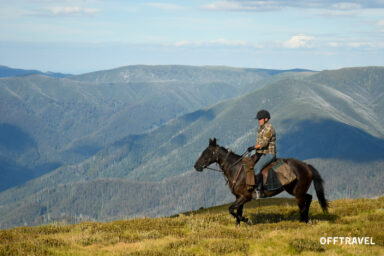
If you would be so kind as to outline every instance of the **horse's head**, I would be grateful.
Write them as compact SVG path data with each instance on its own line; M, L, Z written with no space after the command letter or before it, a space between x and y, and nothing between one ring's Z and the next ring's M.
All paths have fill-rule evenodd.
M216 143L216 138L212 139L209 140L209 146L204 150L199 158L196 162L194 166L195 170L201 172L205 168L211 164L218 161L218 146Z

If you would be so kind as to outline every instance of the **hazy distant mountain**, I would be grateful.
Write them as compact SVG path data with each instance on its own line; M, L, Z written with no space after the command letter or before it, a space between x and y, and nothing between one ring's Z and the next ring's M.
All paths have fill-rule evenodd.
M236 68L221 66L207 66L201 67L193 66L171 65L152 66L142 65L136 65L134 66L127 66L105 71L100 71L74 76L71 79L82 81L101 83L121 83L160 82L179 81L197 83L214 83L222 82L230 84L234 86L242 86L251 84L260 79L285 73L293 73L314 72L312 71L303 69L283 70L258 69L246 68Z
M164 125L148 133L128 136L102 149L98 153L78 164L64 166L53 172L32 181L19 188L14 188L0 194L0 214L5 216L0 221L4 225L20 225L22 217L9 213L14 212L28 212L24 217L26 223L40 223L50 219L81 215L100 220L122 216L128 216L168 214L195 207L199 203L187 195L203 192L206 203L210 205L227 200L231 197L225 187L220 185L225 180L217 180L217 176L207 176L203 185L195 185L196 177L187 175L201 151L207 146L209 138L218 137L220 145L226 146L240 153L255 142L257 123L253 118L258 110L262 108L270 110L278 136L278 155L282 157L295 157L303 160L310 159L324 176L330 198L345 196L372 196L382 194L384 159L384 127L382 121L384 82L384 68L377 67L325 71L318 73L275 81L244 96L224 101L215 105L192 112L169 121ZM167 199L156 205L153 199L166 195ZM125 206L119 209L115 206L119 202L124 202ZM77 198L79 190L82 196Z
M178 116L254 90L263 85L266 78L268 81L281 79L280 76L298 76L297 72L219 67L158 66L130 66L117 69L103 71L60 79L38 74L32 75L0 78L0 156L1 160L0 191L41 175L62 165L72 164L82 161L106 146L131 134L139 134L153 129ZM17 173L28 173L20 177ZM299 74L306 75L305 71Z
M0 78L3 77L23 76L31 75L36 74L41 74L52 77L58 78L62 78L72 76L69 74L58 73L47 71L49 72L44 72L46 73L36 70L32 70L18 69L12 68L5 66L0 65Z

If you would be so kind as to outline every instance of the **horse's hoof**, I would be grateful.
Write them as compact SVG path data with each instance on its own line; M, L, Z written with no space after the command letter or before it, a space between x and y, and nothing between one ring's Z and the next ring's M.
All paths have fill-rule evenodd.
M252 224L250 220L247 218L243 218L243 220L242 221L248 225L251 225Z

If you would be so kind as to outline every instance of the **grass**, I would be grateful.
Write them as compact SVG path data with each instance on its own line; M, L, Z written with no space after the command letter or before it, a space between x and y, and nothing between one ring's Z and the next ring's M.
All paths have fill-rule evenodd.
M171 217L157 218L141 218L116 221L108 223L89 222L72 225L67 225L58 223L37 227L23 227L6 230L0 230L0 255L146 255L271 255L384 255L384 197L374 199L338 200L331 202L329 214L323 214L317 202L313 203L310 210L310 224L303 224L298 221L299 216L297 207L294 200L274 198L261 200L260 207L256 201L248 203L245 208L245 215L253 221L252 225L243 224L239 227L235 227L235 220L229 214L226 205L190 212ZM319 242L321 237L337 237L372 237L374 245L355 245L337 244L323 245Z

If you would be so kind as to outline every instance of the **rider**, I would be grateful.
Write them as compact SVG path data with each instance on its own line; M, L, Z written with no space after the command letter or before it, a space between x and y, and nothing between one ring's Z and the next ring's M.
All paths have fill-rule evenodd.
M257 178L256 191L256 197L259 198L264 197L263 188L263 177L261 172L263 168L269 164L276 156L276 135L275 130L269 122L271 118L269 112L265 110L260 110L257 114L255 119L259 119L258 120L260 126L258 130L257 140L256 141L256 145L248 148L249 153L250 152L255 149L257 153L261 155L254 168L255 174L259 176Z

